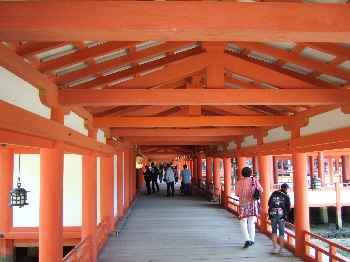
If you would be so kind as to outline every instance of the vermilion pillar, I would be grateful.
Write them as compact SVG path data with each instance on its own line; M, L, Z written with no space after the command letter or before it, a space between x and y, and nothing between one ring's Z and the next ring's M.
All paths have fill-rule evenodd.
M124 192L124 183L123 164L123 154L120 150L117 154L117 213L118 219L122 218L124 214L124 205L123 200Z
M4 233L10 231L13 224L13 217L12 208L10 208L8 204L9 198L9 193L13 187L13 166L14 156L13 151L4 147L0 147L0 209L1 214L0 217L0 232ZM14 248L12 240L5 240L0 238L0 261L9 262L14 261L13 254L13 250Z
M349 155L343 155L342 158L342 177L343 183L347 183L350 182L350 159Z
M231 158L224 158L224 199L225 206L227 206L227 197L231 196L232 184L232 169Z
M303 257L305 248L304 241L304 236L303 231L310 231L309 216L308 200L307 179L307 159L305 153L293 153L293 167L294 171L293 178L294 200L294 211L295 233L295 254L298 256Z
M130 166L132 182L131 185L131 193L132 191L131 201L133 201L135 199L136 195L136 166L135 151L132 149L130 152Z
M324 161L323 152L319 152L318 155L318 177L320 178L321 182L321 186L324 187L325 185L324 167Z
M52 148L40 148L40 198L39 221L39 260L42 262L55 262L62 261L63 255L63 171L64 159L63 142L56 142ZM52 120L63 124L64 120L64 116L63 111L57 108L52 108L51 115Z
M309 165L310 177L313 177L314 175L314 158L313 156L309 156L308 158L309 162Z
M197 160L197 181L199 185L200 185L202 178L202 161L201 157L198 157Z
M83 169L82 167L83 175L83 180L82 178L83 185L83 207L82 236L82 240L90 236L91 244L91 261L94 262L97 260L96 230L97 218L97 186L96 188L97 180L97 156L93 153L88 154L83 154Z
M273 177L272 175L273 179L273 183L275 184L278 184L278 179L277 164L276 158L274 155L272 161L273 162L272 165L272 172L271 170Z
M192 179L192 183L195 184L197 183L198 179L198 173L197 168L198 162L197 158L194 158L193 162L192 160L193 164L193 168Z
M330 177L329 183L332 184L334 183L334 176L333 163L333 159L331 156L328 160L328 165L329 175L329 179Z
M130 175L129 150L125 150L123 153L123 158L124 176L124 204L126 209L130 208L129 207L130 201Z
M211 184L213 179L213 172L212 168L213 162L213 158L211 157L207 157L206 160L206 182L207 190L209 190Z
M220 193L221 187L220 168L220 163L221 159L219 158L215 158L214 161L213 169L214 181L214 191L217 196Z
M107 222L109 226L110 230L112 230L114 226L113 220L114 214L114 165L113 156L102 156L101 159L101 166L100 191L101 199L100 197L101 205L100 204L101 212L101 216L102 220Z
M238 161L237 176L238 178L242 176L242 170L246 165L246 160L248 160L244 157L238 157Z
M259 156L259 165L260 181L261 185L263 188L263 193L261 197L261 227L263 232L267 232L267 223L268 205L268 201L270 196L271 186L270 181L271 183L271 175L273 171L273 157L271 156Z

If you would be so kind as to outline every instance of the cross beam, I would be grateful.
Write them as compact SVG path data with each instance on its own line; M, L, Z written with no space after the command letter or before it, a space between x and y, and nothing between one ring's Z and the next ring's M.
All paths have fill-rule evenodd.
M350 99L350 91L345 89L343 90L329 89L293 89L283 90L261 89L184 89L170 90L166 89L160 90L152 90L138 89L136 90L107 89L103 90L68 90L60 91L59 96L60 103L67 106L112 106L165 105L171 105L175 106L186 105L321 105L346 104Z
M163 128L162 129L142 128L135 129L131 128L125 128L115 129L111 131L112 136L131 137L165 137L173 136L174 137L183 137L194 136L201 137L210 136L214 137L219 136L226 136L247 135L253 133L256 129L243 127L237 128L231 128L183 128L179 129Z
M94 126L97 128L116 127L127 128L141 128L164 127L180 127L184 128L201 127L220 127L265 126L278 126L286 124L290 122L290 117L282 116L177 116L169 117L163 116L165 117L100 117L94 118Z
M97 40L134 41L142 41L152 39L171 41L186 41L190 40L209 41L228 41L234 39L238 41L258 41L335 42L350 42L350 6L342 4L269 3L248 3L199 1L109 1L39 2L0 2L0 39L7 40L59 41L63 40L80 41L88 39Z

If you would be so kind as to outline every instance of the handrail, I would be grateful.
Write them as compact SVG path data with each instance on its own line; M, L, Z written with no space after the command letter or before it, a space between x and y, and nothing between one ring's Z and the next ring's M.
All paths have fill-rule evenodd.
M335 242L313 233L304 230L305 256L308 261L315 261L319 262L323 261L338 262L349 262L350 259L341 254L350 254L350 248L344 246ZM287 222L285 232L285 245L289 250L294 251L295 249L295 225ZM236 196L227 196L227 209L233 213L233 214L238 215L239 202L239 198ZM267 219L267 233L270 234L272 233L271 225L271 221ZM325 247L317 243L312 242L312 239L316 239L321 242L329 248ZM262 217L258 216L257 226L261 228L261 218ZM323 256L328 257L328 260L324 260Z
M325 238L316 234L304 230L305 252L305 256L310 259L314 261L323 261L325 257L329 261L337 261L346 262L350 261L350 259L344 256L344 254L350 255L350 248L347 247ZM322 243L316 243L320 241ZM314 241L311 240L318 240Z
M91 238L89 237L87 237L84 239L77 245L63 258L62 262L90 262L91 260L91 253L90 255L91 250L90 248L91 242Z

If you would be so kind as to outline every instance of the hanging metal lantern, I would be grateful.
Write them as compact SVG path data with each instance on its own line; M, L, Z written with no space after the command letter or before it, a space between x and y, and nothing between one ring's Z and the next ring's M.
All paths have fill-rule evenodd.
M9 206L12 207L17 206L21 208L22 207L26 205L28 205L27 200L27 193L30 192L21 187L20 174L21 176L21 159L19 154L18 159L18 170L19 174L17 184L17 188L14 188L9 194Z
M27 200L27 193L30 192L21 187L21 184L20 179L18 176L17 187L18 188L14 188L9 194L9 206L12 207L17 206L21 208L22 207L26 205L28 205Z

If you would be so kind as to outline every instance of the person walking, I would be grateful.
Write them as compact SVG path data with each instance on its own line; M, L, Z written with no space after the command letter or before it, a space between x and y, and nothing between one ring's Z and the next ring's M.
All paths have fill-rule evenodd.
M166 175L165 175L167 186L167 197L170 197L170 189L171 191L171 196L174 197L175 190L174 187L175 180L175 176L172 166L171 168L171 164L167 164Z
M157 188L157 192L159 192L159 186L157 181L158 181L159 170L158 169L155 165L153 161L151 164L151 170L152 186L152 192L154 193L156 192L155 187Z
M160 164L159 167L159 183L162 183L163 178L164 168L163 164Z
M150 195L151 193L151 188L150 183L152 179L152 176L148 165L146 165L145 168L144 175L144 179L146 186L147 190L147 194Z
M181 182L183 187L183 191L184 195L190 195L191 193L191 172L188 168L186 164L184 166L183 164L183 169L180 174L182 182L181 180Z
M268 206L269 207L268 211L269 219L271 220L272 234L272 243L273 245L272 254L278 254L283 250L284 244L285 225L285 221L288 221L291 206L290 199L288 195L289 186L285 183L281 185L280 190L277 190L272 193L269 199ZM278 228L279 242L280 246L278 250L278 241L277 230Z
M256 190L261 194L263 190L260 184L256 178L252 177L252 170L248 167L244 167L242 170L242 178L239 179L236 186L236 194L239 198L239 211L238 209L240 223L242 232L244 236L245 242L243 248L247 248L254 244L255 238L255 229L256 217L258 214L258 208L257 201L255 198Z

